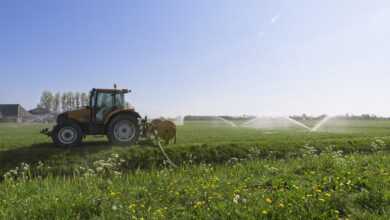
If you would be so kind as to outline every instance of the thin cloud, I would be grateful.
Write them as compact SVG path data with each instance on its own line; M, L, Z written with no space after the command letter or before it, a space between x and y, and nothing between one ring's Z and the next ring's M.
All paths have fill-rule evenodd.
M279 19L280 18L280 14L277 14L275 15L271 18L270 23L272 24L276 23Z

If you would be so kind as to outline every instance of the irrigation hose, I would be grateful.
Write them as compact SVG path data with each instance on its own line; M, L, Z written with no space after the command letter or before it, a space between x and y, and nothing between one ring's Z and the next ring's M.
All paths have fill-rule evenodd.
M157 138L157 143L163 155L166 159L167 161L172 167L177 168L178 166L169 158L161 144L161 142L159 138Z

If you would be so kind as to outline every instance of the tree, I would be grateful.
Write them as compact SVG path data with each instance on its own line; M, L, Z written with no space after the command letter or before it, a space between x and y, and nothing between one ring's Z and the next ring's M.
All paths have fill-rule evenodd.
M76 109L80 109L81 105L81 97L79 92L76 92L74 97L75 101L75 107Z
M89 102L89 98L87 94L83 92L82 94L81 92L81 99L80 97L81 101L81 105L84 106L88 106Z
M58 91L54 96L53 101L53 110L54 112L58 112L60 111L61 99L61 95Z
M67 104L68 108L67 108L68 110L67 111L73 110L74 108L74 97L73 92L67 92Z
M67 111L68 108L67 103L67 94L65 93L63 93L61 97L61 102L62 110L63 112Z
M41 96L39 105L37 106L39 106L46 109L51 111L52 110L52 106L54 97L52 93L49 91L43 91Z

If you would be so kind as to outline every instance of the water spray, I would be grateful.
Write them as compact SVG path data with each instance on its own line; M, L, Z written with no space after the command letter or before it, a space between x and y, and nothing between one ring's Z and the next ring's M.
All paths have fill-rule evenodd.
M218 116L219 117L215 117L225 123L230 125L232 127L237 127L237 125L231 121L228 120L222 117Z
M312 131L312 129L306 125L296 120L291 118L292 117L285 117L286 119L297 125L306 129L310 131Z
M326 123L332 118L334 117L331 116L327 116L324 118L315 125L311 130L311 132L315 132Z

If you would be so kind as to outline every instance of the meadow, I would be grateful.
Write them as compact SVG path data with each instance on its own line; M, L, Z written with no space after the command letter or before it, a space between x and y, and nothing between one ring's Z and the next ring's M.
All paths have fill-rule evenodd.
M129 147L109 146L105 137L88 137L82 146L70 149L56 148L47 137L39 134L40 129L52 125L36 124L0 124L0 218L5 219L226 219L390 219L390 121L370 120L338 121L324 125L318 132L310 132L297 127L290 128L256 129L240 127L231 127L225 124L205 121L190 121L178 127L178 144L166 146L166 152L178 168L171 167L158 149L150 143Z

